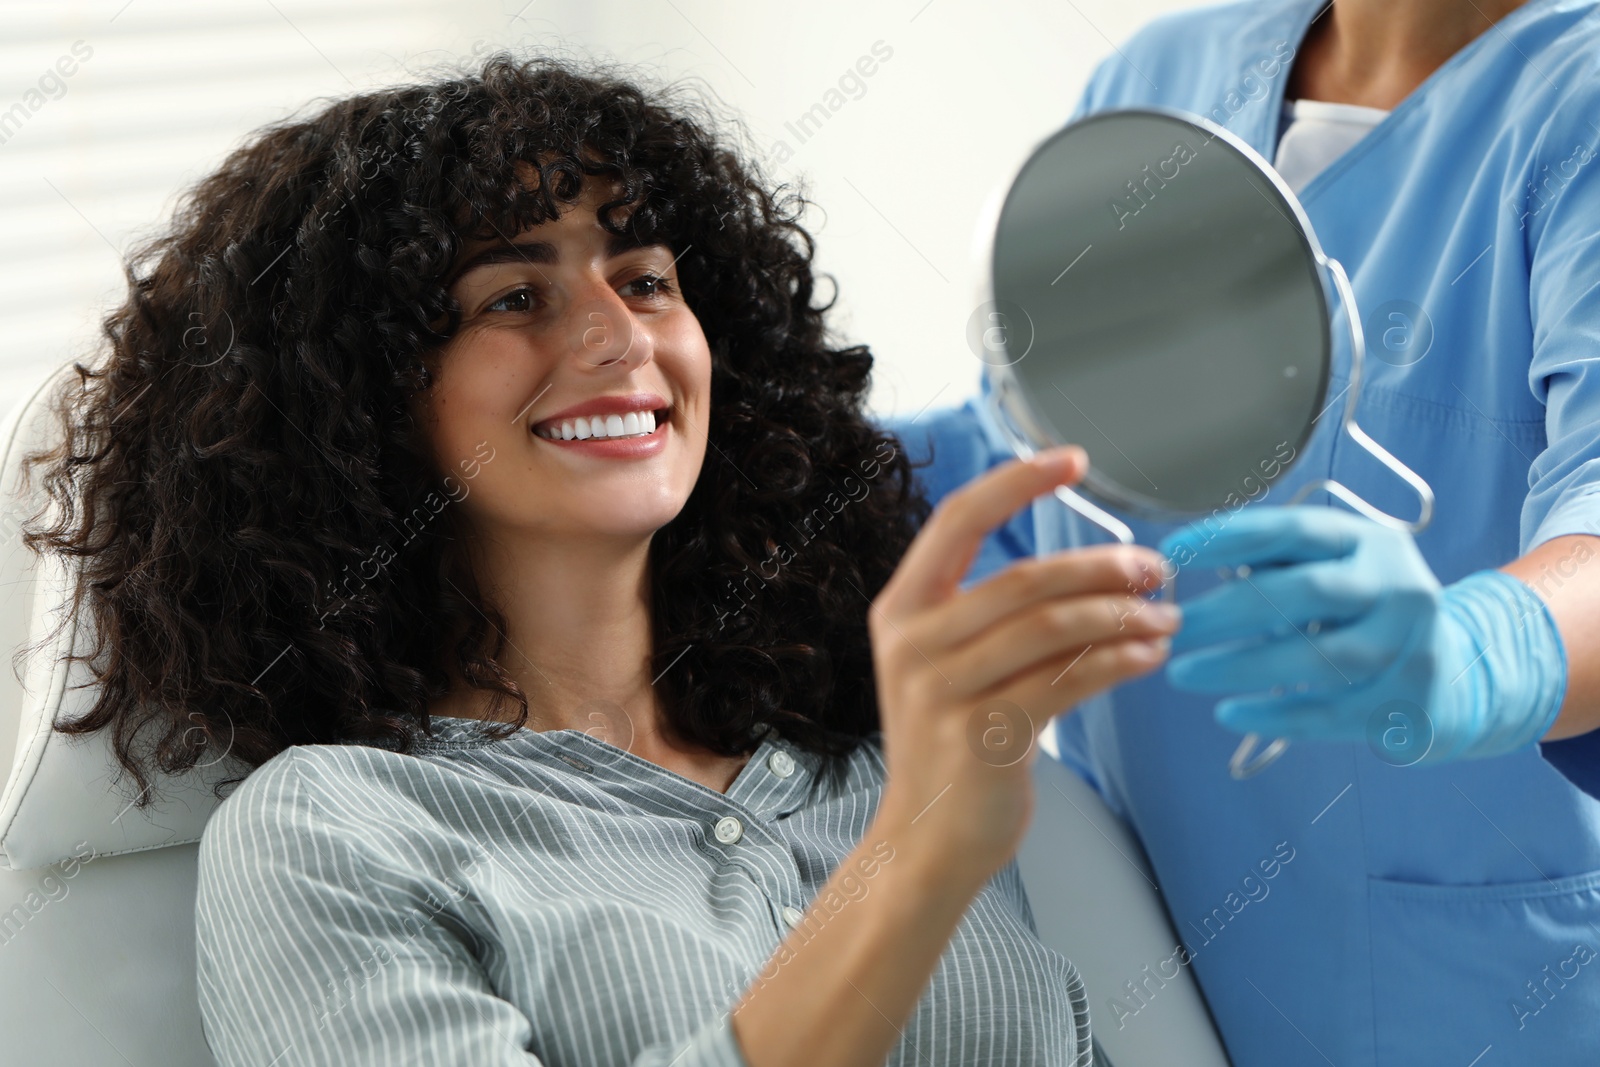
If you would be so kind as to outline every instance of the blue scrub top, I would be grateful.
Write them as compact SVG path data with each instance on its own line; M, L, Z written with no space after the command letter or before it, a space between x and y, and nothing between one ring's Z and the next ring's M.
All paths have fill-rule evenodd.
M1159 875L1184 952L1173 962L1149 960L1153 973L1190 961L1237 1067L1295 1064L1600 1064L1600 800L1600 732L1502 757L1430 768L1390 766L1362 744L1298 743L1265 772L1240 783L1225 768L1239 737L1213 722L1214 698L1175 691L1160 672L1091 701L1057 723L1061 752L1134 826ZM1433 485L1438 510L1417 543L1442 583L1504 563L1557 535L1600 532L1600 13L1593 2L1533 0L1460 51L1298 195L1326 252L1349 270L1370 343L1355 418L1372 436ZM1104 109L1156 105L1207 115L1272 159L1290 62L1322 0L1272 0L1189 10L1154 21L1097 68L1075 117ZM905 442L932 499L1011 456L974 401L886 425ZM1335 406L1265 501L1282 504L1306 480L1335 477L1390 514L1416 515L1412 491L1338 430ZM1039 546L1106 540L1047 497L987 539L968 579L976 580ZM1092 1004L1096 1030L1153 1025L1140 1009L1160 995L1158 985L1131 973L1145 990ZM1329 401L1349 384L1349 354L1341 312ZM1180 602L1219 580L1188 568L1177 579ZM1153 545L1178 523L1130 522L1140 543Z

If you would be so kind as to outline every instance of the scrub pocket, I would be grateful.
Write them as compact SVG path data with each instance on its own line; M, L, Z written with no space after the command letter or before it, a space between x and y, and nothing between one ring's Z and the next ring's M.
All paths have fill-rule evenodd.
M1596 1063L1600 1046L1600 874L1599 870L1558 879L1482 885L1439 885L1371 878L1369 884L1373 994L1377 1045L1375 1062L1382 1067L1411 1067L1422 1064L1491 1065Z

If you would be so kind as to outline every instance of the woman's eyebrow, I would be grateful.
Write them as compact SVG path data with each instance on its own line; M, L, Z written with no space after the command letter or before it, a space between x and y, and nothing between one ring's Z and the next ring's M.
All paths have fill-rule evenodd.
M454 274L451 285L475 269L505 263L554 264L560 259L556 247L549 242L536 240L496 245L481 251L468 259ZM605 255L611 257L641 247L646 247L646 243L629 234L608 234L605 246Z

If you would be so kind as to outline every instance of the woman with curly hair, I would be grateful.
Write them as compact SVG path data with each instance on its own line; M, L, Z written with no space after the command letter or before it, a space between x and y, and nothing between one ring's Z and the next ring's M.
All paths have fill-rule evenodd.
M95 624L98 702L65 733L107 731L144 804L153 783L133 743L148 732L159 771L182 772L223 749L244 770L208 824L199 850L198 981L207 1039L221 1065L300 1064L1077 1064L1088 1062L1087 1008L1072 964L1039 943L1014 859L1031 808L1029 744L997 752L989 737L1159 665L1173 625L1140 595L1159 584L1159 556L1120 546L1023 562L969 590L958 585L984 534L1035 496L1084 473L1081 449L1003 465L930 510L897 443L863 415L871 354L829 344L795 198L777 197L690 106L601 70L497 54L474 72L354 96L261 131L188 194L172 226L133 259L128 302L105 321L111 355L62 392L63 443L41 457L59 520L28 543L77 557L79 606Z

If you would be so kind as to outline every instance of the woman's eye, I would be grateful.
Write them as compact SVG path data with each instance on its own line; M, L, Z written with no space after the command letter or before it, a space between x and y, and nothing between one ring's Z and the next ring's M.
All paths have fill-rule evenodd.
M533 289L526 287L522 287L513 290L485 307L484 311L492 311L501 310L515 312L532 310ZM517 306L506 306L510 302Z
M651 297L666 295L673 291L672 284L668 279L654 274L645 274L628 282L626 286L635 286L646 285L651 288L642 292L636 292L636 295Z

